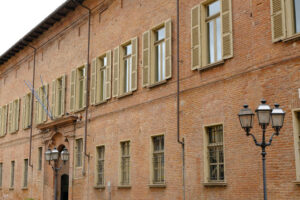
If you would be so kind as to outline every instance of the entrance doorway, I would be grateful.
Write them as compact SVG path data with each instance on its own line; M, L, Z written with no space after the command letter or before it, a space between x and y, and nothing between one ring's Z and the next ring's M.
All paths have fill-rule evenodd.
M69 180L69 176L67 174L63 174L61 177L61 196L60 200L68 200L68 196Z

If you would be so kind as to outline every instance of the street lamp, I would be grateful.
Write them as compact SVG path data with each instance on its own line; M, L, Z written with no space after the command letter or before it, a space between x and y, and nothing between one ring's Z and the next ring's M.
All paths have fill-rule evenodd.
M51 166L53 170L55 175L54 190L54 200L57 200L57 178L59 170L62 168L62 165L58 167L58 163L60 156L64 165L69 159L69 153L67 149L65 147L61 153L54 147L54 149L52 150L49 148L45 153L45 157L46 161L48 161ZM53 161L53 164L50 162Z
M262 154L261 152L262 157L263 169L263 180L264 196L264 200L267 200L266 176L265 158L266 156L265 148L271 145L273 138L274 135L279 135L279 132L283 125L284 121L285 112L280 108L279 109L279 104L275 104L275 108L272 110L269 105L266 104L266 100L262 100L261 103L256 110L256 112L258 119L259 125L261 126L263 133L262 138L262 142L258 143L254 135L250 133L250 131L253 125L253 121L254 113L248 107L248 105L244 105L244 108L240 110L239 114L238 114L241 126L245 131L247 136L252 136L253 139L256 146L260 146L262 149ZM270 138L268 143L266 143L265 136L266 129L270 122L271 120L272 126L272 127L275 131Z

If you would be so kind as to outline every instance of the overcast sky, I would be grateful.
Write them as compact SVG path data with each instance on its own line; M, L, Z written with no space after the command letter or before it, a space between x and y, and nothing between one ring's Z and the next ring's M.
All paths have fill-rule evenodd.
M45 18L58 7L67 0L0 0L0 56L12 46L20 39Z

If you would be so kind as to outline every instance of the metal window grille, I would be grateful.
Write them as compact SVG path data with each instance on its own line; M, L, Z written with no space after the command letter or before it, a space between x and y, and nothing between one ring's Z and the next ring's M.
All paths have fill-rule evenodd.
M122 154L121 157L121 185L129 185L130 181L130 142L128 141L126 142L122 142L121 145Z
M99 147L97 147L97 157L98 155L97 164L97 185L104 185L104 161L105 147L103 146Z
M153 137L153 183L155 184L164 183L164 136L155 136L157 137Z
M209 171L209 180L212 181L224 181L224 164L223 143L223 129L222 125L218 125L218 126L207 127L208 139L208 147L207 145L208 151Z

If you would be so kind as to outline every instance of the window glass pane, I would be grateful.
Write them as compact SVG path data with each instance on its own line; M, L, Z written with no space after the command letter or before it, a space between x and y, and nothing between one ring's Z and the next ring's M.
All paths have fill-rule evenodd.
M106 55L104 58L103 56L102 62L102 66L106 66L107 64L107 60Z
M165 27L162 28L157 30L156 35L156 37L157 41L161 40L165 38Z
M217 42L216 40L217 44L217 60L221 60L222 56L222 52L221 37L221 25L220 18L219 16L216 20L216 38Z
M216 1L212 3L207 6L207 16L211 16L216 14L220 12L220 1Z
M105 94L105 71L103 68L100 72L101 79L100 88L100 99L103 100L104 100Z
M165 42L163 42L162 45L162 59L161 57L162 64L161 62L162 67L161 71L162 75L161 80L164 80L165 78Z
M298 0L294 0L294 4L295 20L295 32L298 33L300 32L300 1Z
M160 79L161 73L160 75L161 67L161 50L160 45L162 44L157 45L155 48L156 54L155 58L156 56L156 81L160 81Z
M217 166L215 165L210 165L210 180L217 180Z
M127 55L131 55L132 53L132 45L130 44L126 46L125 47L125 53L126 57Z
M208 21L208 40L209 56L209 63L211 63L215 62L214 51L215 53L214 46L214 21L210 21L209 23Z

